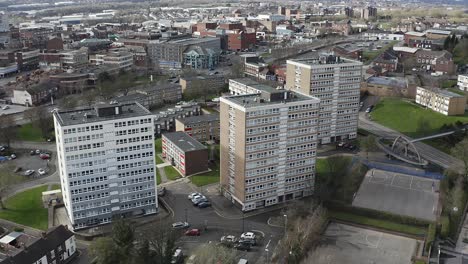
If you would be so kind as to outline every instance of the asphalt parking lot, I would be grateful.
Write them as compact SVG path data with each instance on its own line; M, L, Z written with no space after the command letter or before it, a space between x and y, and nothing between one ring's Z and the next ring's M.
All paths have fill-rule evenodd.
M223 235L232 235L239 237L242 232L252 231L262 238L257 241L257 245L251 248L250 252L238 251L238 257L247 259L251 263L265 263L267 252L264 248L268 248L271 251L276 245L282 234L282 228L271 227L267 223L269 216L268 214L250 217L243 219L229 219L219 216L216 212L213 207L203 208L199 208L193 205L187 197L188 194L198 190L193 190L186 182L179 182L166 186L166 194L163 198L169 205L174 213L173 222L186 221L190 224L190 228L197 228L201 230L201 236L189 237L183 236L178 243L183 250L185 255L189 255L197 247L204 243L218 243Z
M5 115L13 114L18 113L19 113L23 112L29 108L21 105L10 105L0 104L0 115L4 114ZM9 109L3 109L6 105L8 108Z
M420 177L379 170L370 170L367 173L352 204L354 206L378 210L427 220L431 221L435 221L438 207L439 190L439 181Z
M333 264L337 263L358 264L407 264L412 263L411 258L416 251L417 241L413 239L372 230L331 222L327 228L324 241L316 250L313 256L314 264Z
M11 151L18 157L16 159L5 161L0 164L0 169L6 169L13 170L18 167L21 167L21 169L18 173L23 175L26 170L32 170L36 171L29 177L40 177L39 173L37 172L39 168L43 168L46 172L45 176L49 175L55 171L54 156L52 153L52 158L50 162L47 161L40 158L39 155L30 155L29 150L20 150L16 149Z

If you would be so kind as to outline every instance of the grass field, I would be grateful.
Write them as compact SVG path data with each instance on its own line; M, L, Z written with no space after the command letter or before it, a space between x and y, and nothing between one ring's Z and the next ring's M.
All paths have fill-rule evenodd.
M385 126L398 131L411 137L417 137L423 135L424 133L433 134L438 132L442 125L454 123L460 121L465 123L468 122L468 115L460 116L446 116L429 109L426 109L413 103L408 102L395 98L385 98L378 103L371 114L372 120ZM426 121L427 128L425 125L423 132L419 126L422 121Z
M156 172L156 177L157 185L161 184L162 180L161 179L160 173L159 175L158 170L157 168L156 170L155 174Z
M156 153L162 153L162 138L159 138L155 140L155 145Z
M166 175L169 180L175 180L181 177L181 176L178 171L171 166L167 166L163 168Z
M43 207L41 198L42 192L47 191L47 186L41 186L17 194L7 199L5 203L6 209L0 211L0 218L42 230L46 230L48 226L48 216L47 209Z
M157 153L156 156L156 164L162 164L166 162L161 158L160 157L158 154L160 153Z
M328 212L328 216L336 219L348 222L379 228L391 231L394 231L402 233L414 235L419 235L424 234L428 231L425 228L417 226L406 225L392 222L384 220L371 218L344 212L335 211L329 210Z
M41 130L31 125L33 124L30 123L23 125L18 129L18 139L24 141L44 141L43 137L42 139L42 135Z
M211 171L201 174L195 175L191 177L190 178L192 183L198 187L202 186L219 182L220 178L219 164L217 164L211 167Z

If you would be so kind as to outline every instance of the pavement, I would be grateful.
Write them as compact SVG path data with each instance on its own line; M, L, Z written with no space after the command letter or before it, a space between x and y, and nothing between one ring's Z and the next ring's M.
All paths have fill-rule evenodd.
M408 264L412 263L411 257L415 255L418 241L414 239L362 228L343 224L331 222L325 232L323 241L309 258L312 259L314 264L344 263L351 264L361 264L365 263L374 264Z
M389 212L394 214L403 215L430 221L435 221L439 212L439 204L438 206L439 195L438 191L439 187L439 181L415 176L372 169L368 171L352 203L353 206Z

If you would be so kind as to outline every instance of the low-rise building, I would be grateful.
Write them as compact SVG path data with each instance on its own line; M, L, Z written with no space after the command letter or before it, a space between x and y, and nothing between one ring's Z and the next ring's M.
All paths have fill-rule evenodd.
M106 54L103 58L103 65L117 66L119 69L124 70L129 70L132 68L133 64L133 54L127 51L111 51Z
M88 64L88 49L83 47L77 50L67 51L68 52L63 52L60 54L61 62L61 67L64 69L76 69L84 67Z
M41 104L48 100L52 91L53 87L44 84L40 84L31 87L25 88L18 88L13 90L13 96L11 100L13 104L17 104L27 106L36 106Z
M411 89L408 84L406 80L402 78L378 77L371 77L361 84L361 92L367 92L372 95L384 97L403 97L414 98L415 94L415 88Z
M40 237L34 237L28 234L27 235L21 232L13 232L1 238L0 243L2 246L3 257L0 257L0 264L44 264L49 263L62 264L69 263L72 259L78 255L75 236L65 225L60 225L50 229Z
M178 132L168 133L162 134L162 157L173 165L184 177L190 175L206 171L208 170L208 148L184 132Z
M199 89L200 87L207 88L213 91L216 91L222 88L226 83L225 79L223 75L202 75L204 76L198 75L200 76L186 77L181 77L179 81L180 85L181 85L182 93L184 93L197 92L193 90ZM207 89L202 89L205 90Z
M437 112L441 113L445 115L462 115L465 113L466 97L449 91L431 87L432 88L417 87L415 102L418 104L425 106Z
M176 127L176 119L182 119L193 116L197 116L201 114L201 107L198 103L192 102L181 102L174 106L163 109L156 114L155 115L155 135L158 136L165 132L174 132Z
M464 74L460 74L458 77L458 79L457 84L459 89L463 91L468 92L468 74L462 75Z
M219 114L207 114L205 115L193 116L185 118L176 119L176 131L182 131L186 133L190 136L201 142L205 142L209 140L219 141L220 125Z
M165 84L161 85L155 84L157 85L152 85L142 86L134 88L135 92L127 95L116 98L115 101L122 103L137 102L147 108L159 107L169 103L174 103L179 102L182 98L181 85L177 84Z
M380 54L374 61L373 63L377 66L379 66L383 68L387 72L397 72L399 69L399 59L397 55L392 51L394 50L389 49Z
M447 51L437 51L419 50L416 54L417 63L421 68L425 68L425 70L432 71L443 74L455 74L456 66L453 60L452 54Z

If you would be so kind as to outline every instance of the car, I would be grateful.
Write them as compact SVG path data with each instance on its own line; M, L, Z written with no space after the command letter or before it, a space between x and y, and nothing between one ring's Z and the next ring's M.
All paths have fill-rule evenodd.
M240 237L241 239L246 240L254 240L256 237L254 233L252 232L244 232L246 233L242 233Z
M340 147L344 147L345 143L346 142L340 141L342 142L339 142L337 146Z
M365 112L368 113L369 113L373 110L370 108L371 107L367 108Z
M208 199L205 197L201 197L203 198L198 199L193 202L193 205L196 206L201 203L206 202L208 202Z
M12 159L16 159L17 158L16 153L15 155L14 153L10 155L11 160Z
M42 168L38 169L39 176L40 175L45 175L46 173L46 171Z
M36 152L33 150L31 150L30 153L31 156L36 155Z
M225 235L227 236L222 236L220 240L222 242L220 243L227 244L232 244L237 242L237 238L235 236L231 235Z
M176 264L183 263L184 256L182 250L183 249L177 248L174 253L171 260L171 264Z
M206 202L202 202L198 203L197 207L198 206L200 208L202 208L211 207L211 203L208 201L204 201Z
M196 205L197 204L201 201L199 200L206 199L206 197L202 195L203 196L196 196L192 199L192 203Z
M4 146L0 146L0 152L2 152L6 150L6 147Z
M50 159L50 155L45 153L42 153L38 156L42 159L45 160Z
M36 171L32 170L29 170L25 171L24 175L27 176L33 175L32 174Z
M6 105L1 108L4 110L6 110L10 108L8 105Z
M189 223L185 222L176 222L172 224L172 228L175 229L181 229L188 228L190 226Z
M187 230L185 233L186 236L200 236L201 234L200 230L198 229L189 229L191 230Z
M35 152L35 154L39 155L40 153L41 155L41 151L38 149L36 149Z
M256 240L254 239L241 239L237 242L247 244L251 246L255 246L256 244Z
M243 243L238 243L234 245L234 248L238 250L245 251L250 251L251 247L249 244Z
M196 196L200 196L201 194L197 192L193 192L195 193L192 193L188 195L188 199L191 200Z

